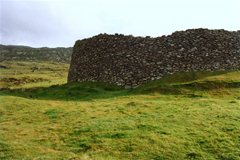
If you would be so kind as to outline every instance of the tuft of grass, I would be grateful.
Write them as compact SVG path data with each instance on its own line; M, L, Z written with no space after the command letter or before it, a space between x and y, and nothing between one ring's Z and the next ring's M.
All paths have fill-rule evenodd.
M45 112L43 113L46 115L51 119L56 119L58 116L58 111L55 109L49 109Z
M9 158L9 160L15 158L13 156L13 152L12 154L10 146L1 140L0 141L0 159L4 159L8 160Z

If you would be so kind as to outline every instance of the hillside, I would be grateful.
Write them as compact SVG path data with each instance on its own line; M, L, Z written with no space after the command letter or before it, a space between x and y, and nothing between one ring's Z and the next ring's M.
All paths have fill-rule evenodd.
M34 48L26 46L6 45L0 45L0 62L6 60L16 60L35 61L48 61L59 62L70 63L71 56L72 52L72 48L71 47L67 48L60 47L56 48L49 48L45 47L41 48Z
M141 86L135 89L125 89L112 85L90 82L66 84L69 65L63 63L41 62L5 61L0 64L7 68L0 68L0 83L2 87L0 91L0 159L81 159L85 160L118 159L140 159L167 160L178 159L239 160L240 154L239 138L240 132L240 71L202 72L184 72L166 76L161 79Z

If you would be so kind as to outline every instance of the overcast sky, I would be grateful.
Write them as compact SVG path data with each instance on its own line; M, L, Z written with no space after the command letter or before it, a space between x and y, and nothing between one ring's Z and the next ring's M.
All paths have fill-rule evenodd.
M50 47L67 46L73 46L76 40L93 36L102 33L107 33L111 34L116 33L131 34L137 36L151 36L155 37L170 34L175 31L180 30L184 30L192 28L206 28L215 29L240 30L240 0L0 0L0 44L7 44L26 45L36 47L41 47L46 46Z

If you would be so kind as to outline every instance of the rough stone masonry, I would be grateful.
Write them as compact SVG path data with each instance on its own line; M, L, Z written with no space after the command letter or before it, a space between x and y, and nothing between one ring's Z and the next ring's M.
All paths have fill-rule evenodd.
M90 81L105 82L122 86L127 88L134 87L152 80L159 79L165 75L177 72L200 71L240 70L240 31L213 30L203 29L191 29L184 31L179 31L175 32L171 35L154 38L148 37L140 37L126 36L119 34L112 35L102 34L86 39L76 41L74 46L68 78L68 82L75 82Z

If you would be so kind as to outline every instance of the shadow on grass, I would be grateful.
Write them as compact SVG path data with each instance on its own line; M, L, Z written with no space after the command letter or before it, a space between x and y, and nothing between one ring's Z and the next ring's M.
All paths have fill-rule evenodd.
M48 87L40 87L25 89L11 89L7 88L3 89L0 91L0 95L6 95L15 96L32 99L52 100L75 101L87 101L97 99L101 99L112 98L118 96L123 96L128 94L129 90L125 90L124 88L116 86L103 83L83 82L81 83L76 83L59 85L55 85Z
M12 89L6 88L0 90L0 95L8 95L22 97L32 99L54 100L73 101L87 101L97 99L104 99L117 97L122 96L141 95L154 93L158 93L166 95L182 95L192 97L199 97L199 95L195 95L195 91L205 91L217 89L228 88L240 88L240 81L206 81L202 81L201 79L213 76L220 75L224 75L224 74L233 72L235 71L228 71L206 72L183 72L175 73L171 75L167 75L160 79L161 80L152 81L146 84L144 84L134 89L125 89L121 87L104 83L94 82L85 82L68 84L60 85L56 85L48 87L41 87L26 89Z
M0 91L0 95L6 95L15 96L32 99L52 100L73 101L86 101L98 99L106 99L118 97L123 96L142 95L154 93L159 93L165 95L184 95L190 97L202 97L199 95L195 95L194 92L197 91L206 91L215 89L228 88L240 88L240 82L221 82L213 81L197 82L195 81L186 83L172 84L162 83L160 80L159 83L155 82L151 85L147 84L134 89L125 89L121 87L104 83L85 82L79 83L68 84L60 85L56 85L48 87L41 87L26 89L11 89L5 88Z

